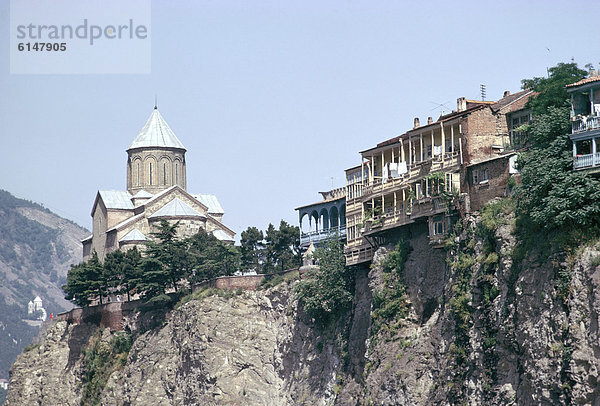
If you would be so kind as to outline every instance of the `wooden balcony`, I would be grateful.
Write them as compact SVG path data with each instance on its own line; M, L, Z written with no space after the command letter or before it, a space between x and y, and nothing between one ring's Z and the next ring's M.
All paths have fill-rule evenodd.
M346 264L347 266L351 265L355 265L361 263L371 261L373 257L374 253L372 247L368 245L363 245L353 248L347 248L345 252Z
M572 119L572 133L575 134L593 130L600 129L600 117L596 116L583 116Z
M447 210L447 204L444 198L440 196L427 197L413 201L412 206L407 206L405 211L402 207L395 211L390 212L365 220L362 234L368 236L389 229L399 227L412 223L417 219L443 213Z
M373 194L387 193L392 191L401 189L405 185L412 180L424 177L434 172L439 172L456 165L459 164L459 152L453 154L449 152L444 155L444 160L442 161L441 157L437 157L414 163L409 165L408 172L395 178L389 177L384 184L382 177L377 177L371 182L366 180L362 190L362 194L361 199L363 202L369 200Z
M600 166L600 153L594 153L596 154L591 154L579 155L574 157L573 169L576 170L588 169Z
M302 233L300 237L300 242L301 246L308 246L312 242L316 244L326 239L334 236L338 236L338 238L344 239L346 235L346 225L344 224L339 226L307 233Z

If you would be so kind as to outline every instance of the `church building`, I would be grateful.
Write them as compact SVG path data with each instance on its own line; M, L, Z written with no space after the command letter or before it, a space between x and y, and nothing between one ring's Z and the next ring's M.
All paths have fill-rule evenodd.
M203 229L212 234L220 240L233 243L235 233L222 223L224 212L215 195L207 194L194 194L187 191L186 182L186 171L185 148L155 107L146 123L127 150L127 190L99 190L94 201L91 214L93 221L93 234L82 241L84 261L89 259L93 251L97 252L99 259L103 260L108 253L115 250L126 250L136 246L141 246L152 239L152 234L163 219L172 224L179 222L178 233L179 237L188 237Z

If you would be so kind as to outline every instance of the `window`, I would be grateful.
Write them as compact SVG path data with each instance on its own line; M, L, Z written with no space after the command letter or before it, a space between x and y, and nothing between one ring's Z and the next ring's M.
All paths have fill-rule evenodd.
M166 185L167 183L166 167L166 163L163 163L163 185Z
M140 164L141 163L137 162L137 184L139 187L140 183Z
M416 183L415 186L415 195L416 199L421 199L422 197L422 186L420 183Z
M488 169L486 168L479 171L480 183L487 181L488 181Z
M519 118L517 117L518 118L513 118L512 121L512 129L515 129L520 126L519 122Z
M447 192L451 192L452 190L452 174L450 173L446 173L445 176L445 191Z
M175 166L175 182L176 184L180 183L178 181L178 163L176 163Z
M432 229L431 227L432 236L437 236L445 234L446 228L446 224L443 216L437 216L432 219Z
M487 183L489 179L489 173L488 168L484 168L484 169L477 170L473 170L472 175L473 173L473 185L484 183Z
M443 221L438 221L434 223L434 235L440 235L444 234L444 225Z

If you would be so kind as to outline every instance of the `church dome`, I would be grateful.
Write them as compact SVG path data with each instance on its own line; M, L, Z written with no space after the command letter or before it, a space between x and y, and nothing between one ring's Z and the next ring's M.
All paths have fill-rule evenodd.
M149 118L128 149L128 150L140 148L150 148L154 147L163 148L175 148L185 150L185 148L168 125L156 107L155 107Z
M177 185L186 190L186 175L185 148L155 107L147 121L127 150L128 157L127 168L127 190L133 197L132 202L136 207L147 198L137 194L142 193L155 194L172 186Z

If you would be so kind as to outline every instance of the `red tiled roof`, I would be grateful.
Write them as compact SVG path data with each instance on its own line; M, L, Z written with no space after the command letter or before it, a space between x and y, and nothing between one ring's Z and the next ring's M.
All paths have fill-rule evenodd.
M600 75L596 75L598 76L594 76L586 78L585 78L575 83L570 84L566 85L566 88L569 88L578 86L586 84L591 83L598 81L600 81Z

